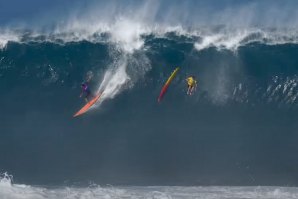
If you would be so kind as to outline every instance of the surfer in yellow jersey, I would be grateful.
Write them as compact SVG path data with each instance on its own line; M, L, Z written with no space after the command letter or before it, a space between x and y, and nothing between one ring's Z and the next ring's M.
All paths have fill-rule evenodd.
M196 89L197 85L197 81L195 80L195 76L189 76L186 80L188 88L187 93L187 95L192 95L193 93Z

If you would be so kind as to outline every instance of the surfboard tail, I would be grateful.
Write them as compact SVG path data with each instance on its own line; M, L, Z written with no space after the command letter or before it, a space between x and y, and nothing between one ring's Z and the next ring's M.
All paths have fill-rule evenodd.
M84 106L75 114L74 113L73 117L76 117L83 114L89 110L91 106L93 106L99 99L101 95L102 94L99 94L97 95Z

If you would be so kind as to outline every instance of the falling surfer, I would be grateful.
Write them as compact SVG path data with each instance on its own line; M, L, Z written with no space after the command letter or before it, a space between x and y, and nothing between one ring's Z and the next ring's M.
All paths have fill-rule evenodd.
M197 80L196 82L195 76L190 76L186 79L187 85L187 89L188 87L187 91L187 95L192 95L196 89L197 85Z

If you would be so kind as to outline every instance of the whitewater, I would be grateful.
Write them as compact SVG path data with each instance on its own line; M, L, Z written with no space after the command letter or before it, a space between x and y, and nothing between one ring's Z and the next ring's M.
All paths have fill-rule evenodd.
M7 174L3 174L0 183L0 195L5 199L13 199L17 198L32 199L42 199L46 198L51 199L66 198L70 199L74 198L79 199L108 198L132 198L139 199L137 198L171 199L175 198L179 199L200 198L208 199L215 198L223 198L236 199L240 198L253 199L257 198L270 199L279 199L281 198L294 199L298 197L297 188L285 187L227 187L223 186L219 187L214 186L206 187L190 187L168 186L142 186L120 187L108 185L102 187L97 185L90 185L86 188L82 188L74 186L70 187L49 187L33 186L18 184L12 184L12 177Z

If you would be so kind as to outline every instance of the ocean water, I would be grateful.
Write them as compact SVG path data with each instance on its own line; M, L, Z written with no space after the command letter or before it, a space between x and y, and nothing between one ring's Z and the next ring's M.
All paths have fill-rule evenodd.
M9 12L13 4L5 3L6 12L0 13L0 102L1 106L0 125L0 198L236 198L298 198L298 157L298 122L298 31L295 27L295 1L287 1L283 4L252 1L223 1L217 4L200 1L171 4L167 1L135 1L89 2L84 3L63 1L59 7L54 1L46 8L31 0L17 12ZM90 111L78 118L71 117L85 102L80 97L81 83L91 77L91 91L104 93L101 98ZM160 104L156 101L166 79L176 67L181 67ZM199 87L193 96L186 96L186 78L195 74ZM30 3L45 12L31 13Z

